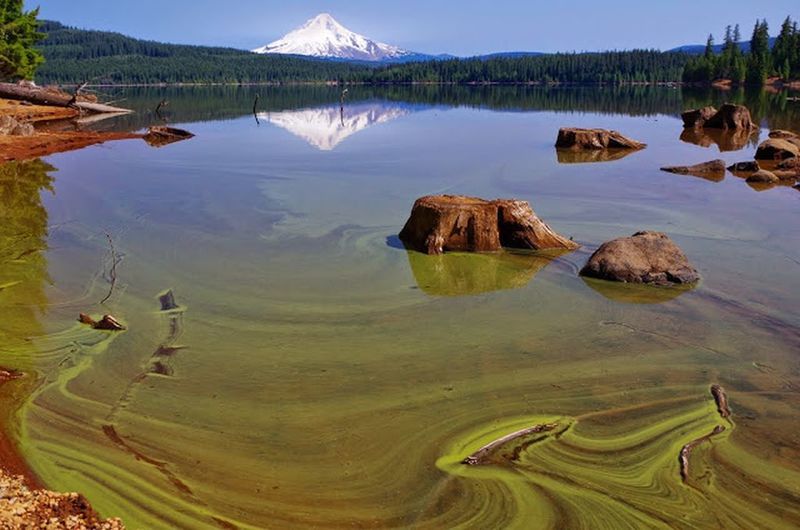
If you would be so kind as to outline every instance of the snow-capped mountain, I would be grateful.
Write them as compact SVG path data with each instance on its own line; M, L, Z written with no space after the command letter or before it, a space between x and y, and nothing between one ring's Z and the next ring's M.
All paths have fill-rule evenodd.
M412 112L409 108L398 105L391 105L378 102L348 104L342 108L333 105L325 107L266 113L258 113L259 118L282 128L303 139L319 150L330 151L348 137L369 127L396 119Z
M287 34L283 38L251 51L261 54L288 54L309 56L323 58L331 58L366 61L386 61L397 60L418 55L398 47L371 40L364 36L351 31L340 24L329 13L322 13L309 20L303 25Z

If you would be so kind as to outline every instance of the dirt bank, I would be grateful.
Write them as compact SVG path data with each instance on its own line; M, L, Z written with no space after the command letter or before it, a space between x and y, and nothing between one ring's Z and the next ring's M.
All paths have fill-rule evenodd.
M117 519L102 520L83 496L76 493L58 493L43 489L36 476L31 472L6 431L11 410L4 407L1 411L3 420L0 426L0 530L17 530L39 528L50 530L115 530L124 529L124 525ZM24 382L23 374L0 367L0 388Z
M142 138L142 135L131 133L117 132L71 131L54 133L38 132L31 136L0 136L0 163L10 161L30 159L45 156L56 153L70 151L115 140Z

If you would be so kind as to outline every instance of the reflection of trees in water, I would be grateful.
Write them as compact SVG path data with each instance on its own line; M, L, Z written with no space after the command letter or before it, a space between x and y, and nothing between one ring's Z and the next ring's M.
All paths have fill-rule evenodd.
M786 101L786 94L773 94L765 91L682 89L671 87L631 86L568 86L561 87L531 86L393 85L389 86L350 86L345 105L374 100L437 107L470 107L512 111L586 112L618 115L649 116L664 114L678 116L683 110L713 104L718 106L727 101L749 105L756 120L769 119L770 126L787 128L800 122L800 104ZM336 86L315 85L311 86L222 86L106 88L104 96L135 110L133 114L102 122L94 127L136 129L163 122L154 111L161 101L166 100L170 103L161 112L168 121L174 123L232 119L252 115L254 97L259 96L258 108L261 113L327 106L339 108L342 89Z
M53 178L50 174L56 168L40 160L13 162L0 165L0 249L0 313L4 322L0 329L0 342L4 344L38 334L41 328L38 317L48 305L44 287L49 281L45 251L47 247L48 227L48 214L42 202L41 195L42 190L53 192Z

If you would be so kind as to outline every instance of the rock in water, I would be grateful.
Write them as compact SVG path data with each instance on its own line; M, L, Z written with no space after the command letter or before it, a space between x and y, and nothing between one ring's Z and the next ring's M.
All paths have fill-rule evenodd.
M800 137L800 135L790 131L777 129L778 130L772 130L769 134L769 138L783 139L796 138Z
M628 138L616 131L601 129L565 128L559 130L556 146L557 148L568 149L585 149L589 150L600 149L642 149L646 147L646 144Z
M744 162L739 162L732 165L727 168L730 172L735 174L740 173L753 173L758 171L761 169L757 161L746 161Z
M662 167L661 170L667 172L686 175L693 175L705 178L711 178L715 180L722 180L724 177L726 166L724 161L719 159L690 166L676 166Z
M751 183L759 183L770 184L777 183L781 180L773 173L762 169L753 173L746 178L746 182Z
M409 218L399 236L407 248L430 254L440 254L446 251L482 252L499 250L504 246L511 248L536 249L554 248L567 249L578 248L577 244L558 235L537 217L527 202L512 200L500 200L490 201L472 197L448 195L424 196L415 202Z
M775 138L770 138L761 143L758 148L755 157L758 160L780 160L794 158L800 156L800 147L785 139Z
M662 285L696 283L699 279L699 274L690 264L681 249L666 234L650 231L643 231L628 237L620 238L604 243L591 257L580 273L584 276L613 281Z
M755 125L752 120L749 110L745 107L740 105L724 104L716 113L705 121L704 127L708 128L732 130L743 130L755 128Z
M686 111L681 115L685 128L694 128L703 127L708 119L709 119L717 113L717 109L711 105L703 108Z

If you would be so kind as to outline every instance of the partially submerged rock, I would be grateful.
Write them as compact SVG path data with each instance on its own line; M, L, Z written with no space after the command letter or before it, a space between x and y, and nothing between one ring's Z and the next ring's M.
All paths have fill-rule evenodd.
M780 160L794 158L800 156L800 147L785 139L777 138L770 138L761 143L758 148L755 157L758 160Z
M440 254L446 251L462 251L471 252L496 251L504 247L539 250L553 248L572 249L579 247L576 243L557 234L537 217L527 202L512 200L498 200L490 201L472 197L448 195L424 196L415 202L409 218L399 236L407 248L430 254Z
M144 136L144 140L150 145L154 147L160 147L177 142L189 139L194 137L194 134L186 130L164 126L155 126L149 128L147 132Z
M591 257L580 273L582 276L620 282L652 284L658 285L691 284L699 281L699 274L690 264L682 250L665 234L651 231L641 231L632 236L617 239L604 243Z
M752 120L750 112L744 105L724 104L715 114L707 119L702 127L707 128L733 130L748 130L756 127Z
M751 174L746 178L746 182L751 183L758 183L771 184L780 182L780 179L772 172L765 170L761 169Z
M785 130L776 129L769 132L769 138L786 139L792 138L796 138L800 137L797 133Z
M82 312L79 316L79 321L94 328L94 329L110 331L119 331L127 329L116 318L110 315L105 315L98 321L95 320L90 316Z
M735 174L744 173L753 173L758 171L761 169L757 161L751 161L739 162L732 165L727 168L730 172Z
M667 172L685 175L692 175L716 181L724 179L726 168L724 160L715 160L689 166L676 166L662 167L661 170Z
M775 167L780 170L788 170L795 169L800 170L800 157L791 158L785 159L777 163Z
M694 109L685 112L681 115L685 128L702 128L709 119L717 113L717 109L711 105L700 109Z
M562 149L588 150L607 149L643 149L647 145L626 137L617 131L601 129L569 128L562 128L559 130L556 147Z

